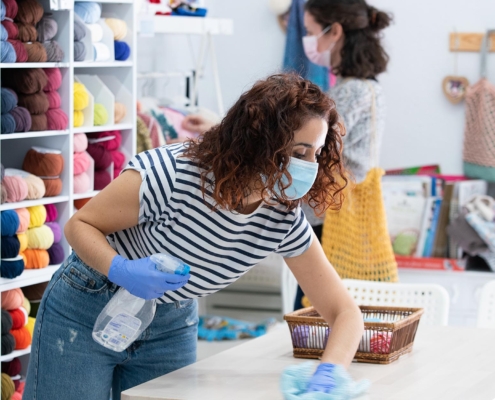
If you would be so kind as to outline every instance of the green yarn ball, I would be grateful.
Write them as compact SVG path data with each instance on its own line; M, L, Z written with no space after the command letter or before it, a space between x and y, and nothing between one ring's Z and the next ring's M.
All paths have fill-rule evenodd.
M15 392L15 388L14 384L12 380L7 374L3 373L1 375L1 398L4 399L10 399Z
M94 125L96 126L100 126L106 124L108 120L108 113L105 107L101 104L96 103L94 106Z
M418 238L418 234L411 232L403 232L396 236L396 237L392 244L394 252L396 255L410 256L415 250Z

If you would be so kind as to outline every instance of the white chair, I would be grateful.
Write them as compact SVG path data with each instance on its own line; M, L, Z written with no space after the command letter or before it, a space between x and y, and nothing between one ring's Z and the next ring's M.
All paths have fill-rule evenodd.
M358 305L411 307L424 309L424 313L421 319L421 325L447 325L449 311L450 301L447 290L441 286L436 284L412 284L390 283L346 279L342 280Z
M495 280L491 280L483 286L481 293L479 306L478 310L477 325L478 328L491 328L495 329Z

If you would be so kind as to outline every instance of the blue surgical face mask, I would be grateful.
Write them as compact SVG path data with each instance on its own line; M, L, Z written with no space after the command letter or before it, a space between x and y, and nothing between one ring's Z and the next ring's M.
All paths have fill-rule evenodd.
M285 193L288 198L292 200L296 200L301 198L307 194L313 185L317 176L319 165L319 163L304 161L291 156L287 169L292 178L292 183L289 187L285 189ZM285 175L280 179L284 185L287 185L289 181ZM276 185L273 190L279 195L281 195L279 187Z

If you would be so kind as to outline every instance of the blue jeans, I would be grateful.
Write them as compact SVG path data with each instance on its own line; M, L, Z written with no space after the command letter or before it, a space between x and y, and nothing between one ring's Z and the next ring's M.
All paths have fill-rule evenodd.
M92 337L93 326L99 314L118 289L108 278L84 264L74 252L54 275L44 294L37 316L23 400L109 400L111 387L114 400L120 399L120 392L195 362L196 358L197 326L197 302L193 300L157 305L155 317L151 324L127 350L117 353L97 344Z

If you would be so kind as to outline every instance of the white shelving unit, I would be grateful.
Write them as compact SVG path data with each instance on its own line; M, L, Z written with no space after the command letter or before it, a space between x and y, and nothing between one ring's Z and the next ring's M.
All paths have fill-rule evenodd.
M69 117L69 125L66 130L58 131L31 132L0 135L0 160L5 167L21 168L26 153L32 145L60 149L64 158L64 170L61 177L63 184L62 193L58 196L0 205L0 211L27 207L36 205L55 204L58 210L58 222L63 227L75 211L74 200L93 197L99 192L94 190L81 194L73 194L73 151L74 147L73 138L74 134L116 130L120 130L122 134L122 152L129 156L136 153L136 58L136 25L133 0L102 0L102 18L112 17L124 20L128 27L128 34L123 40L131 47L131 55L128 61L96 62L73 62L74 24L73 1L68 10L50 10L50 0L38 0L44 8L57 21L59 30L55 39L65 52L65 59L59 63L26 63L0 64L0 79L3 70L8 69L39 68L61 68L63 80L59 93L62 99L62 108ZM73 84L75 75L80 74L115 77L131 96L126 98L127 112L126 123L82 128L73 128ZM14 279L0 278L0 293L13 289L49 281L60 265L53 265L39 270L26 270L18 277ZM29 348L0 357L0 361L8 361L14 358L23 356L23 371L25 367L24 361L30 352ZM64 237L61 242L67 257L70 253L70 247ZM117 95L114 101L121 101Z

